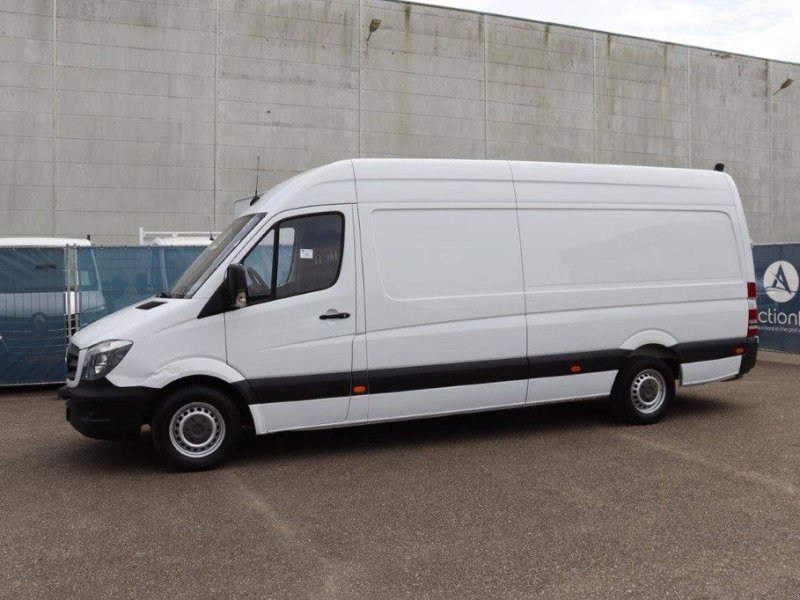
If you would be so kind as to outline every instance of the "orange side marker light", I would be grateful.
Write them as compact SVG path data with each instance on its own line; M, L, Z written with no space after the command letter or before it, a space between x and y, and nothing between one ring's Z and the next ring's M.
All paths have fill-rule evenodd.
M580 373L582 369L580 365L574 365L570 367L570 372L573 373Z
M353 386L353 393L357 394L361 394L365 393L367 389L366 386L363 385Z
M745 351L746 350L742 347L738 347L735 349L735 353L738 355L740 355L744 353Z

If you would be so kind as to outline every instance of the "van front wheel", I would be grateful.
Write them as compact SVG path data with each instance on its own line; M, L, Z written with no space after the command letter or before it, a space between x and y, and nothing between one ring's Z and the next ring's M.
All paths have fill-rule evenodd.
M186 470L200 470L212 468L220 464L238 442L241 435L241 417L236 407L224 393L212 387L200 386L187 386L176 390L168 395L155 410L151 423L153 442L160 457L178 468Z
M650 357L639 357L627 364L618 375L611 393L611 404L618 416L629 423L638 424L649 424L661 420L675 397L675 381L671 369L661 360Z

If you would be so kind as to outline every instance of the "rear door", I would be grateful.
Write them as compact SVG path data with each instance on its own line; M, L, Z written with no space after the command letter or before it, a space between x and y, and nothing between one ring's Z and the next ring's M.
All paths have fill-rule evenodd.
M347 414L351 387L352 347L355 331L355 257L353 241L353 210L351 204L290 211L282 214L242 261L247 274L249 299L247 307L226 313L226 334L228 362L248 379L259 403L251 407L257 432L323 425L345 421Z

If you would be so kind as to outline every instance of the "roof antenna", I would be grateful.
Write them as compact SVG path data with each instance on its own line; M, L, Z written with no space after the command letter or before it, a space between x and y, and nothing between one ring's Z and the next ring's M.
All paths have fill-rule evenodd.
M214 241L212 226L211 218L210 215L205 215L206 225L209 231L209 239L210 241Z
M258 193L258 179L260 163L260 156L257 157L256 181L256 182L254 195L250 202L250 207L257 202L259 198Z
M714 171L720 172L724 172L725 165L723 164L725 163L716 163L716 165L714 167Z

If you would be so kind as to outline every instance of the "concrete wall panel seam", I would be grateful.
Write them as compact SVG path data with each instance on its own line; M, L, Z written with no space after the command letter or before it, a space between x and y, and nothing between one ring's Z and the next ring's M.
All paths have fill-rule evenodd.
M218 231L220 230L217 220L217 196L218 192L217 185L217 163L218 143L217 139L218 131L219 97L219 69L218 64L219 46L220 0L216 0L215 23L215 42L214 65L214 123L213 146L213 211L211 216L211 220L213 224L213 230Z
M483 81L484 103L484 159L488 159L488 102L489 104L488 95L488 34L487 17L485 13L482 16L482 32L483 54Z
M597 116L598 112L597 107L597 62L596 39L596 33L592 31L592 85L593 107L593 162L597 163L597 152L598 148L597 137Z
M51 125L52 129L51 142L51 173L52 199L51 228L50 230L52 235L56 235L56 208L57 204L56 173L57 165L56 161L57 129L57 23L57 0L52 0L52 97L51 101L52 111L52 121Z

